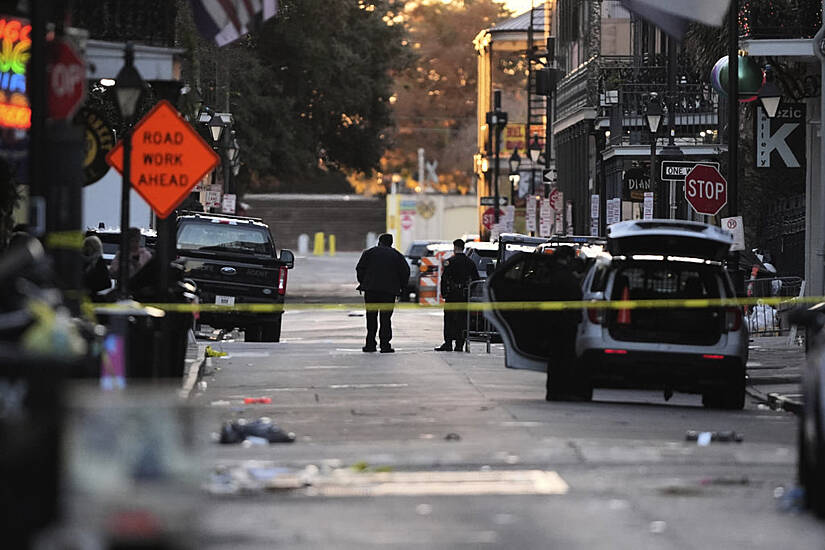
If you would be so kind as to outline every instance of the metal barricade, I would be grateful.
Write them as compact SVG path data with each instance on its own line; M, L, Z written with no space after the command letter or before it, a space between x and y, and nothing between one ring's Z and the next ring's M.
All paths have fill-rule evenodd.
M491 354L491 344L495 330L485 316L483 311L474 311L468 308L466 314L465 345L465 351L469 353L471 341L486 343L486 352ZM483 290L486 283L485 279L470 282L468 291L469 295L468 303L480 303L485 301Z
M800 297L804 292L804 280L799 277L772 277L770 278L753 278L746 280L746 293L748 297L761 298L787 297L789 302L772 305L760 303L746 308L746 321L748 325L749 333L754 336L777 336L788 333L791 329L791 325L785 322L783 312L791 306L790 298Z

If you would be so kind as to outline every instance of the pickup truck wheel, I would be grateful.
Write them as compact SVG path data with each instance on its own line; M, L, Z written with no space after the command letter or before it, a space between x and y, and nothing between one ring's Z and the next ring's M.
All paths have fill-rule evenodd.
M244 342L262 342L262 332L261 325L250 325L244 328Z
M260 325L260 331L261 335L260 342L280 342L281 324L281 319L279 318L278 320L264 323Z

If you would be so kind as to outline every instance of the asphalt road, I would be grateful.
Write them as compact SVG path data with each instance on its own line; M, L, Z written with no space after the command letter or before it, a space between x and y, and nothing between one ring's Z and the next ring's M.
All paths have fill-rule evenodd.
M362 354L364 319L354 303L352 311L292 311L284 317L282 342L275 344L224 342L213 345L229 355L214 359L193 402L204 409L199 437L206 457L205 487L212 493L199 508L202 533L196 545L201 548L675 548L825 548L825 524L798 509L790 495L794 486L796 419L791 414L767 409L750 400L744 411L714 411L703 409L698 396L676 394L667 404L658 392L597 390L593 404L544 402L543 374L505 369L500 345L487 355L482 344L473 344L471 353L436 353L431 348L440 343L441 315L435 311L397 311L393 317L395 354ZM210 438L224 420L265 416L297 435L294 444L219 445ZM352 272L357 255L345 255L297 264L290 282L311 295L313 279L323 272L344 300L344 281ZM745 438L741 443L714 442L705 447L684 439L687 431L734 430ZM272 403L243 405L245 397L269 397ZM225 483L229 474L250 484ZM315 297L335 296L325 286Z

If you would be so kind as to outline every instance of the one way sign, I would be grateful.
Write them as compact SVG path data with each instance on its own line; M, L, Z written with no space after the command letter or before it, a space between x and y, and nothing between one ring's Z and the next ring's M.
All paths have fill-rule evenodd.
M782 102L774 119L768 118L763 108L757 108L756 129L756 168L790 168L797 169L805 166L805 116L806 112L804 103L788 103Z

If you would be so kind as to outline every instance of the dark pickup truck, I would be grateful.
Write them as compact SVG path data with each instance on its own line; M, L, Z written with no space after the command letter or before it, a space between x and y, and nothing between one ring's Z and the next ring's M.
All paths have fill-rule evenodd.
M201 303L234 306L245 304L284 304L288 270L294 266L294 254L288 250L277 251L268 227L260 219L219 214L193 213L179 216L177 220L177 234L178 262L184 266L184 276L196 282ZM201 312L200 322L220 329L242 328L246 341L276 342L280 340L282 311L260 313L230 309L225 312Z

